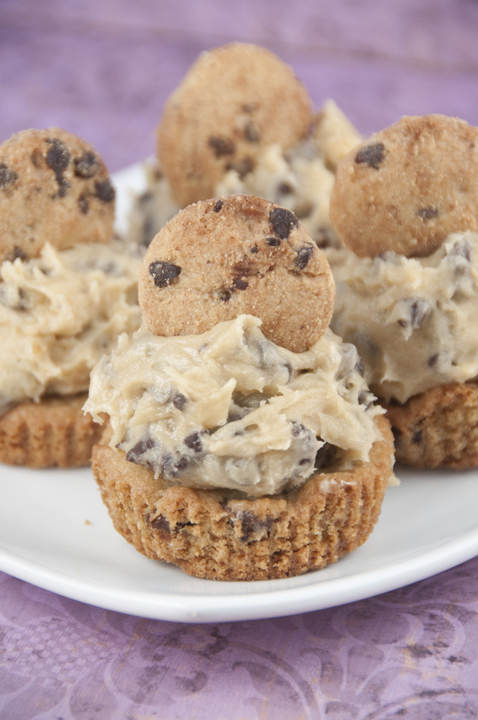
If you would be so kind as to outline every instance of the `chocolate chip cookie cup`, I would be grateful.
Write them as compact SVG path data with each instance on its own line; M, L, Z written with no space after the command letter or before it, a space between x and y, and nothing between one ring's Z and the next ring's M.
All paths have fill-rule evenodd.
M121 336L117 348L93 370L86 409L97 420L108 416L109 426L102 443L94 447L92 469L116 529L141 552L150 557L175 563L191 574L212 579L249 580L286 577L324 566L363 543L376 523L387 484L393 483L393 443L390 428L363 379L363 369L356 349L335 336L327 326L333 308L334 286L326 260L289 211L255 197L235 196L196 203L179 213L153 241L143 261L138 292L145 322L132 338Z
M376 421L383 438L375 443L370 453L369 462L349 470L332 470L314 473L300 488L284 494L253 499L242 499L224 490L200 490L168 485L162 477L155 479L153 471L127 462L125 453L104 445L96 445L93 452L92 467L104 501L117 531L141 553L147 557L175 564L189 574L203 578L232 581L277 579L299 575L305 572L322 568L361 546L370 535L379 517L382 503L392 473L393 459L393 441L388 422L382 417Z
M478 304L478 259L476 158L478 131L462 120L441 116L407 117L363 143L340 164L332 197L331 216L347 248L329 256L338 291L332 328L346 340L356 344L364 364L367 382L386 409L395 434L397 460L418 467L467 469L478 465L477 409L478 343L475 327Z
M92 445L100 439L101 427L82 412L92 367L115 342L120 331L133 332L140 323L140 311L137 302L137 278L141 258L119 241L112 240L115 193L103 162L91 145L61 129L53 128L47 130L29 130L18 133L0 145L0 212L2 219L2 234L0 243L0 337L2 348L0 363L0 462L29 467L74 467L90 463Z

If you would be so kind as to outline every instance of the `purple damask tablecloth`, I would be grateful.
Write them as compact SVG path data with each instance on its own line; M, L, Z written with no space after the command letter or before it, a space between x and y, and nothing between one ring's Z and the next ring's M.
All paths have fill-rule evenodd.
M294 720L325 717L334 720L401 718L418 719L478 718L478 558L439 575L394 592L336 608L281 619L200 625L143 619L84 605L0 573L0 720L113 720L162 718ZM200 51L235 39L267 45L292 65L308 87L316 106L332 96L365 136L404 115L443 111L478 125L478 4L472 0L337 0L333 2L270 0L223 1L83 0L0 0L0 140L25 127L61 126L86 138L100 151L113 172L154 152L153 131L165 100Z

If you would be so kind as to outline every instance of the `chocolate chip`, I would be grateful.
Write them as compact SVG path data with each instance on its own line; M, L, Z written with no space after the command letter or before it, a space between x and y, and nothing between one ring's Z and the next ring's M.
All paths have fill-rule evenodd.
M287 239L293 228L298 228L299 222L296 216L290 211L283 208L276 208L269 214L269 220L275 233L282 239Z
M16 182L18 176L16 172L10 168L4 163L0 163L0 189L6 188L10 186Z
M155 442L150 438L140 441L129 450L126 455L126 460L133 463L138 464L142 464L142 458L147 451L155 446Z
M193 432L185 438L184 442L187 447L191 449L196 453L201 453L203 448L202 449L202 444L199 432Z
M78 204L81 212L86 215L88 212L89 208L89 204L87 199L85 195L83 193L78 199Z
M164 452L162 456L160 465L162 474L166 478L171 478L174 472L173 463L173 457L170 453Z
M189 462L187 458L185 457L181 457L175 464L175 471L178 472L184 470L188 466Z
M252 143L256 143L260 141L261 135L259 129L255 123L249 120L246 125L244 131L244 136L247 141Z
M154 280L155 286L161 288L171 285L176 280L180 274L182 269L175 264L162 261L154 261L149 266L149 271Z
M65 171L69 164L71 157L70 151L62 141L55 139L50 139L46 141L51 144L46 157L46 161L49 167L56 173L61 173Z
M338 238L333 229L325 227L320 227L314 234L314 239L316 243L319 248L323 249L331 247L337 247L339 244Z
M19 246L15 245L11 254L9 258L11 262L13 262L17 259L22 259L20 260L24 261L28 260L28 256L26 252L21 248Z
M284 366L287 370L289 375L289 379L292 378L293 374L293 368L290 362L286 360L284 363Z
M250 511L247 510L242 512L240 516L241 526L241 532L242 534L240 539L243 541L247 541L253 534L271 527L273 521L271 517L267 517L264 521L260 519Z
M251 253L258 253L259 249L257 245L254 245L250 250Z
M358 396L358 401L359 405L365 405L365 409L368 409L373 403L373 397L370 392L365 391L361 391Z
M292 421L292 435L296 437L298 437L301 433L306 432L307 432L307 429L303 424L296 421Z
M107 180L99 181L95 182L95 186L96 196L100 201L107 203L113 202L115 198L115 190L110 180L106 179Z
M301 248L297 251L297 255L295 259L295 265L299 270L303 270L307 265L314 252L314 249L312 245L306 245Z
M98 159L95 154L89 151L85 151L81 157L74 160L74 171L76 176L83 178L91 178L98 172L100 165Z
M463 258L469 262L470 262L471 258L471 246L469 240L466 238L464 238L455 242L447 254L448 257L457 258Z
M385 156L385 147L383 143L377 143L368 145L360 149L355 156L355 162L359 164L365 164L374 169L378 170Z
M412 437L412 443L417 444L421 443L423 434L422 430L419 430L415 432Z
M187 403L188 401L187 397L180 393L176 393L172 399L172 403L177 409L182 411Z
M249 283L245 280L241 278L235 278L233 281L234 288L235 287L240 290L245 290L249 285Z
M337 453L337 447L327 442L317 451L315 459L314 466L316 470L321 470L332 464L336 457Z
M244 257L243 260L234 264L233 269L234 273L240 276L245 276L250 275L254 268L250 261L247 257Z
M251 158L246 157L241 160L231 163L226 164L226 170L234 170L239 176L241 180L249 173L253 170L254 164Z
M236 149L235 143L231 140L220 136L209 137L209 145L213 150L216 157L217 158L233 154Z
M215 203L215 204L213 209L216 213L220 211L222 208L224 204L224 201L220 199Z
M158 533L162 539L171 539L171 529L170 524L167 518L160 514L155 518L151 521L149 521L150 526L154 529L158 531Z
M437 218L439 213L438 209L436 207L429 206L425 207L417 209L417 214L421 219L425 221Z
M183 530L185 527L194 525L195 524L189 521L184 521L186 522L180 522L176 523L175 530Z
M54 171L56 180L59 186L59 190L58 195L63 198L66 194L70 185L63 175L69 164L71 157L70 151L64 143L56 139L50 139L46 141L51 145L46 156L46 161L49 167Z
M402 319L398 320L398 324L402 327L410 327L417 330L429 314L431 309L430 304L425 300L421 298L409 298L409 299L402 301L408 308L409 319Z
M279 193L283 195L288 194L294 193L294 189L289 183L285 182L281 182L278 187L277 189Z
M401 430L395 426L391 426L391 430L394 437L395 442L398 442L402 435L403 434Z
M269 238L266 238L267 245L275 247L280 246L281 242L280 238L272 237L268 237Z
M162 475L167 479L170 479L176 477L178 473L185 469L189 463L188 459L184 456L179 458L175 463L174 456L170 453L166 451L163 454L161 458L160 467Z

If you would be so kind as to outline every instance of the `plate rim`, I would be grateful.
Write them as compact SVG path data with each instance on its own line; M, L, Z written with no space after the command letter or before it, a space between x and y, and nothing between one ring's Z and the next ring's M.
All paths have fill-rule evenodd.
M354 575L296 587L285 588L278 586L276 590L263 592L226 595L202 595L186 596L182 594L139 591L110 591L106 586L79 578L61 571L47 567L0 546L0 568L3 572L41 588L68 598L104 609L145 618L175 622L208 623L268 619L316 611L371 598L429 578L454 567L475 557L478 553L478 527L460 536L413 558L398 562L389 569L367 570ZM282 580L269 580L261 582L281 584ZM310 571L317 574L321 570ZM447 552L442 552L445 545Z

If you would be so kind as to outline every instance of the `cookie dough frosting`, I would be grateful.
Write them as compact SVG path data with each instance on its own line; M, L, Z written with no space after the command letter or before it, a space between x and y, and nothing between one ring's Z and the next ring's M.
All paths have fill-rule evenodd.
M220 323L204 334L170 337L155 336L143 325L131 339L124 333L111 356L103 358L92 373L89 399L84 408L100 422L102 412L109 415L113 433L110 445L122 449L129 461L144 465L174 484L198 488L229 488L255 497L283 492L300 485L319 468L331 462L334 456L342 469L366 461L372 445L380 436L374 418L383 411L372 404L374 399L362 377L363 369L355 347L344 343L329 330L305 353L293 353L266 339L260 329L261 320L249 315L242 315L234 320Z
M470 232L452 233L431 256L420 258L409 258L389 251L375 257L358 257L347 249L336 252L333 258L329 257L337 287L337 296L332 326L334 331L356 345L366 369L366 380L375 394L388 402L393 398L402 403L412 396L439 385L452 382L463 383L478 376L478 335L473 329L478 311L478 234Z
M13 404L32 399L36 401L47 395L70 395L84 392L88 388L90 371L104 353L109 352L122 332L133 333L140 325L140 311L137 301L137 280L141 259L134 250L128 251L124 243L114 241L109 244L81 243L68 250L58 250L48 243L42 248L40 257L27 261L17 258L14 262L6 261L0 267L0 331L2 346L0 361L0 414Z

